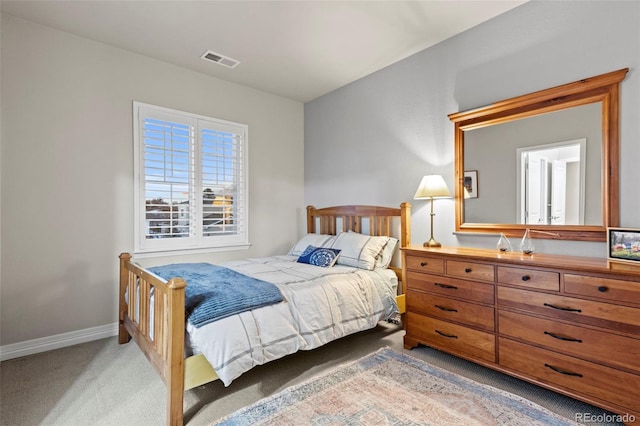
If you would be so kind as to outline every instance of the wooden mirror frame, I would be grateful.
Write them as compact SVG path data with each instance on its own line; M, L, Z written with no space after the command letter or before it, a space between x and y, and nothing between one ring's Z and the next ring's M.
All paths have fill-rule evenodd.
M625 77L629 68L608 73L498 102L476 109L450 114L449 119L455 123L455 214L456 232L483 233L497 233L502 232L511 237L521 237L527 228L554 234L533 233L535 238L593 241L606 241L606 228L618 226L619 218L619 84ZM492 223L465 223L463 190L464 172L464 135L465 131L515 120L596 102L602 102L602 225L543 225Z

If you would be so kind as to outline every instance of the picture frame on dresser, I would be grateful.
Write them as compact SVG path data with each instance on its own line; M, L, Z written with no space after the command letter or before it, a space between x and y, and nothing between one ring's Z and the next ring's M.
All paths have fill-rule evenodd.
M636 270L640 272L640 229L636 228L631 228L609 227L607 230L607 245L608 251L607 256L608 264L611 269L617 269Z

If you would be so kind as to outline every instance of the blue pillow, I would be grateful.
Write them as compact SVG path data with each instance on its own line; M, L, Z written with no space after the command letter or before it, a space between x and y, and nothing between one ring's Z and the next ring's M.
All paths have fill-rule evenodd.
M332 267L336 262L341 250L329 248L317 247L309 245L298 258L296 262L309 264L324 267Z

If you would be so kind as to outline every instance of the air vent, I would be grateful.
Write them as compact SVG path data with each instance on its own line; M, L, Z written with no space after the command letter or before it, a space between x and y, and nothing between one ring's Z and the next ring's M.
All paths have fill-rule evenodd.
M240 62L226 56L208 50L201 55L202 59L213 62L218 64L229 68L233 68L237 66Z

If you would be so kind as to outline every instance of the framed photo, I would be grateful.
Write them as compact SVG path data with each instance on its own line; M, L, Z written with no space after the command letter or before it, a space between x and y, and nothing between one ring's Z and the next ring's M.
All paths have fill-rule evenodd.
M464 171L464 178L463 182L464 188L464 198L478 198L478 174L477 170Z
M608 260L613 261L640 262L640 229L622 228L607 228Z

